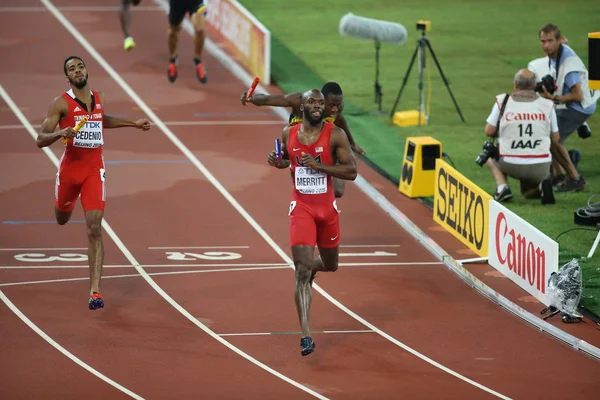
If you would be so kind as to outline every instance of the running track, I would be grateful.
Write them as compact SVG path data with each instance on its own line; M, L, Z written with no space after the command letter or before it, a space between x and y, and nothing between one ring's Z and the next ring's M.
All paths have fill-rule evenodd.
M314 293L312 316L316 353L304 358L299 355L298 324L293 299L294 275L289 263L287 211L290 189L289 174L269 168L264 159L284 124L271 110L240 106L238 96L246 87L207 53L208 85L196 82L191 65L191 37L182 34L179 81L170 85L166 78L166 16L150 2L132 15L137 49L124 54L117 13L100 0L81 2L62 0L53 3L76 31L79 42L46 7L47 1L7 0L0 9L2 23L0 81L4 92L0 112L3 142L0 161L0 297L0 391L5 399L36 398L137 398L366 399L595 398L600 388L598 362L539 332L504 311L469 288L350 183L340 204L342 222L341 268L334 274L320 274L315 282L324 292ZM147 111L155 124L150 132L115 130L106 132L108 199L105 226L106 265L101 288L107 308L92 313L87 308L86 236L79 204L71 222L62 228L52 223L52 194L56 169L51 156L36 148L33 138L52 98L66 88L61 63L70 54L82 55L88 66L91 87L106 93L106 112L140 119ZM396 190L361 163L358 171L376 187L393 196ZM87 50L96 51L115 70L113 76ZM60 157L60 144L50 150Z

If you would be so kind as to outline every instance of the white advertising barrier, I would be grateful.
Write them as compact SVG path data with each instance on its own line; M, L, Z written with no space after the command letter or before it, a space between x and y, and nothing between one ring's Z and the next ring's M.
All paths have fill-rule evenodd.
M264 85L270 85L271 47L271 35L269 30L252 14L236 0L206 0L207 11L206 18L206 27L209 37L220 46L228 50L237 62L243 65L248 72L259 77Z
M493 199L489 203L488 263L548 307L549 303L546 293L546 286L551 273L558 271L558 256L559 248L558 243L551 239L536 228Z

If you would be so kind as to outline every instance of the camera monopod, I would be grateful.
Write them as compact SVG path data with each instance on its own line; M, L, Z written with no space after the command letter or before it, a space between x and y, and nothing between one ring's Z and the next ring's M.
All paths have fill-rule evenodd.
M356 16L349 12L340 20L339 29L341 36L351 36L363 39L374 40L376 53L375 54L375 62L376 68L374 89L375 87L375 103L378 104L378 113L382 113L382 88L379 82L379 52L382 42L388 42L400 46L407 40L407 32L405 27L397 23Z

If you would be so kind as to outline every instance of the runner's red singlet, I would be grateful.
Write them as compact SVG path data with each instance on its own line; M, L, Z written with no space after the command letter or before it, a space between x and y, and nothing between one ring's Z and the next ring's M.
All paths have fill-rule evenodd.
M302 245L317 246L325 248L333 248L339 245L340 236L338 211L332 184L332 177L324 173L302 166L302 153L311 154L320 164L335 165L330 144L331 131L334 125L330 123L324 123L322 130L318 139L314 144L308 145L300 143L298 136L302 124L294 125L290 129L287 148L294 187L289 211L290 225L290 246Z
M56 179L55 194L55 205L59 211L65 212L73 209L80 194L84 211L95 210L104 210L106 197L105 180L105 168L102 150L103 146L103 123L104 113L98 92L92 91L92 110L87 110L85 104L75 97L74 92L70 90L62 95L66 99L68 106L68 113L59 122L59 128L74 127L82 119L87 116L88 120L85 124L77 133L75 138L67 142L60 163Z

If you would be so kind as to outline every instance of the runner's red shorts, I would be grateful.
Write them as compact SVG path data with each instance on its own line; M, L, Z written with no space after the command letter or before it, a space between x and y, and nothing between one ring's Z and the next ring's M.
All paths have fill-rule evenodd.
M340 240L339 213L335 200L330 205L320 206L316 206L302 202L301 200L295 200L290 203L289 217L290 223L290 246L305 245L313 247L318 246L324 248L334 248L339 246Z
M106 199L105 170L103 161L93 166L83 168L79 166L65 164L61 164L61 167L56 177L55 192L55 205L58 211L63 212L72 211L80 195L82 206L85 212L92 210L99 210L104 211Z

